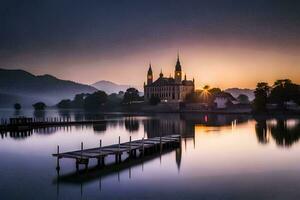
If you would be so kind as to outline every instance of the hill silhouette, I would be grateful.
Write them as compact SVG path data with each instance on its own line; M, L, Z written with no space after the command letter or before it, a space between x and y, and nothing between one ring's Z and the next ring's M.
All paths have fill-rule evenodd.
M66 80L62 80L48 74L44 75L37 76L23 70L14 70L0 69L0 96L5 100L0 100L0 107L7 107L12 104L18 102L26 106L31 106L31 104L37 101L42 101L49 105L53 105L62 99L69 98L73 98L75 94L82 93L92 93L98 90L91 86L86 85Z
M223 91L226 91L224 92L230 93L233 97L237 98L240 94L243 94L248 96L251 102L254 98L254 90L249 89L245 88L241 89L242 88L229 88Z
M100 81L99 81L91 85L92 86L98 89L99 90L105 91L108 94L115 93L119 93L117 92L122 91L126 92L125 91L132 86L128 85L122 85L111 82L111 81L102 80Z

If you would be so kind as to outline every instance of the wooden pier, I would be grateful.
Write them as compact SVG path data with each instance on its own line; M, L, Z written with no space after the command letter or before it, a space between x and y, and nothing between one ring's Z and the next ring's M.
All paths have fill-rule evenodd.
M162 152L164 148L179 147L181 140L181 135L169 135L167 136L150 138L131 141L131 135L128 142L122 143L120 141L120 136L118 144L111 145L102 147L102 140L99 141L99 147L95 148L85 149L83 147L83 143L81 143L81 149L79 150L61 153L60 153L58 145L57 147L57 153L52 155L57 158L57 169L59 172L60 168L59 160L64 158L73 159L76 161L76 169L79 170L79 165L84 165L86 170L88 169L89 159L96 159L99 166L105 165L105 158L108 156L115 156L115 162L118 163L122 162L122 155L126 154L127 157L136 157L138 153L140 157L146 155L144 154L149 154L157 152Z

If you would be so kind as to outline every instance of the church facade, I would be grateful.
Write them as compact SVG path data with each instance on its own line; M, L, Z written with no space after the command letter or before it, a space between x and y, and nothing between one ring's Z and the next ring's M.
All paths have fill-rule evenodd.
M194 79L192 80L187 80L185 75L183 81L182 78L182 68L180 63L179 56L178 56L174 72L174 77L164 77L164 76L161 70L161 72L158 79L154 81L153 80L153 73L152 69L151 64L150 64L147 75L147 83L144 83L144 99L145 101L149 101L152 96L157 97L163 102L181 102L185 100L186 95L194 91Z

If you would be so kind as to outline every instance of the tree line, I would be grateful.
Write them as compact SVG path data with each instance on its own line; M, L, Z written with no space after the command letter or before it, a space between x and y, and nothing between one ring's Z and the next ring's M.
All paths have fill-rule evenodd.
M109 95L105 93L106 92L100 90L95 92L91 94L87 93L76 94L73 99L64 99L57 103L56 106L57 107L61 109L79 109L94 110L98 110L104 107L113 107L117 105L125 105L139 102L143 101L144 96L140 96L140 94L138 90L134 88L128 88L125 92L121 91L118 93L113 93ZM37 102L32 105L35 111L36 110L43 110L48 106L43 102ZM15 103L13 106L16 111L21 110L22 107L20 103Z
M276 106L276 109L281 110L286 110L287 108L288 103L294 103L298 105L300 105L300 87L299 85L292 82L291 80L287 79L282 79L280 80L276 80L272 86L270 86L265 82L261 82L257 83L257 85L255 91L254 90L255 98L253 104L253 111L257 113L258 112L267 112L268 110L268 105L272 104Z
M129 104L144 100L143 99L143 97L139 95L139 91L137 89L133 88L128 88L124 94L124 92L114 93L108 95L103 91L97 91L91 94L86 93L76 94L73 100L69 99L65 99L60 101L57 105L58 108L68 109L72 108L73 109L79 109L94 110L94 109L98 110L104 107L108 107L123 104Z

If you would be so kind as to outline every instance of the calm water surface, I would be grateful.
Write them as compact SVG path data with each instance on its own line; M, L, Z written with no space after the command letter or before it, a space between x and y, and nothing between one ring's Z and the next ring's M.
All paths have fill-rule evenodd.
M69 116L76 120L90 118L107 119L106 123L99 125L78 126L42 129L26 133L2 133L0 140L0 199L146 199L300 199L300 122L299 118L269 119L254 119L248 116L189 114L164 114L149 116L137 116L116 114L96 115L79 112L61 112L53 110L42 113L35 113L29 110L18 113L2 109L0 117L22 115L39 117L62 116ZM121 141L128 141L130 136L134 139L148 138L168 134L179 134L183 136L181 148L171 150L165 153L131 161L119 168L102 172L93 167L96 163L90 163L91 169L83 174L76 173L74 160L61 159L61 169L58 177L56 170L56 160L51 155L59 144L62 151L80 149L80 142L84 143L84 148L97 147L101 138L104 145L116 143L121 135ZM107 164L113 162L114 157L106 159Z

